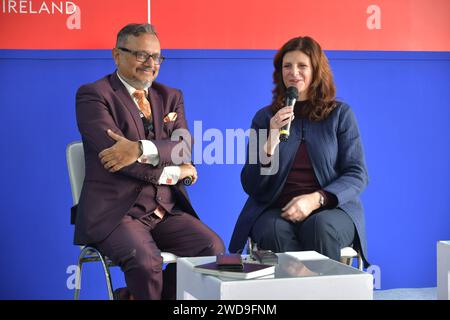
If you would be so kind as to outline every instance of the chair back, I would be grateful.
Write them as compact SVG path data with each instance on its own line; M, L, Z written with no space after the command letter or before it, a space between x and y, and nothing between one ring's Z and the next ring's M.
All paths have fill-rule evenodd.
M82 187L85 175L85 166L84 151L82 142L73 142L68 145L66 151L66 157L69 174L72 195L73 201L73 205L77 205L78 203Z

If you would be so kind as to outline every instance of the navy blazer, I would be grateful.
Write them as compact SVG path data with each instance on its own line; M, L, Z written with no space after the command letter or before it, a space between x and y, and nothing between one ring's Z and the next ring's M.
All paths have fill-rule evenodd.
M238 218L229 246L229 252L238 252L243 249L252 228L257 218L276 201L282 190L289 173L302 138L306 144L311 163L319 183L323 190L333 193L337 198L338 202L337 207L342 209L350 216L356 227L357 233L356 246L360 248L366 267L368 266L367 258L364 211L359 196L368 183L368 177L360 134L354 114L348 105L344 103L338 103L337 107L331 112L327 118L319 122L312 122L307 119L295 118L291 125L289 141L280 143L277 147L279 154L279 163L278 170L271 175L262 175L260 171L264 169L259 159L247 149L247 159L241 174L241 182L245 191L249 196ZM254 117L252 123L252 129L256 130L269 128L269 123L273 113L269 106L259 110ZM249 158L259 160L250 164Z

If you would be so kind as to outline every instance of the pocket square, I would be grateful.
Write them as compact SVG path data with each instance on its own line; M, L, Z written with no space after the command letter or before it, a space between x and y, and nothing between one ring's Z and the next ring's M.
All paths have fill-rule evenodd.
M177 118L177 113L175 112L171 112L169 113L165 116L163 120L165 122L163 123L171 122L175 121Z

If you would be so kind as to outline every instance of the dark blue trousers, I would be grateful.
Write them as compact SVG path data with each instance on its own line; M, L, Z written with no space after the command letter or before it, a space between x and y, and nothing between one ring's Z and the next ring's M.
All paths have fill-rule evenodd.
M339 261L341 248L352 245L355 237L355 227L350 217L342 210L337 208L333 209L324 209L311 214L307 219L302 222L293 223L281 217L281 209L277 208L270 208L263 213L257 220L252 229L251 234L251 238L257 245L259 249L271 250L275 252L300 251L314 250L332 259Z

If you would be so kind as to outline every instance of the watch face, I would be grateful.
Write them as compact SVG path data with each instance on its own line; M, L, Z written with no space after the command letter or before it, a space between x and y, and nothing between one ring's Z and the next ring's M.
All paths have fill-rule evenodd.
M319 202L322 207L324 204L324 198L321 194Z

